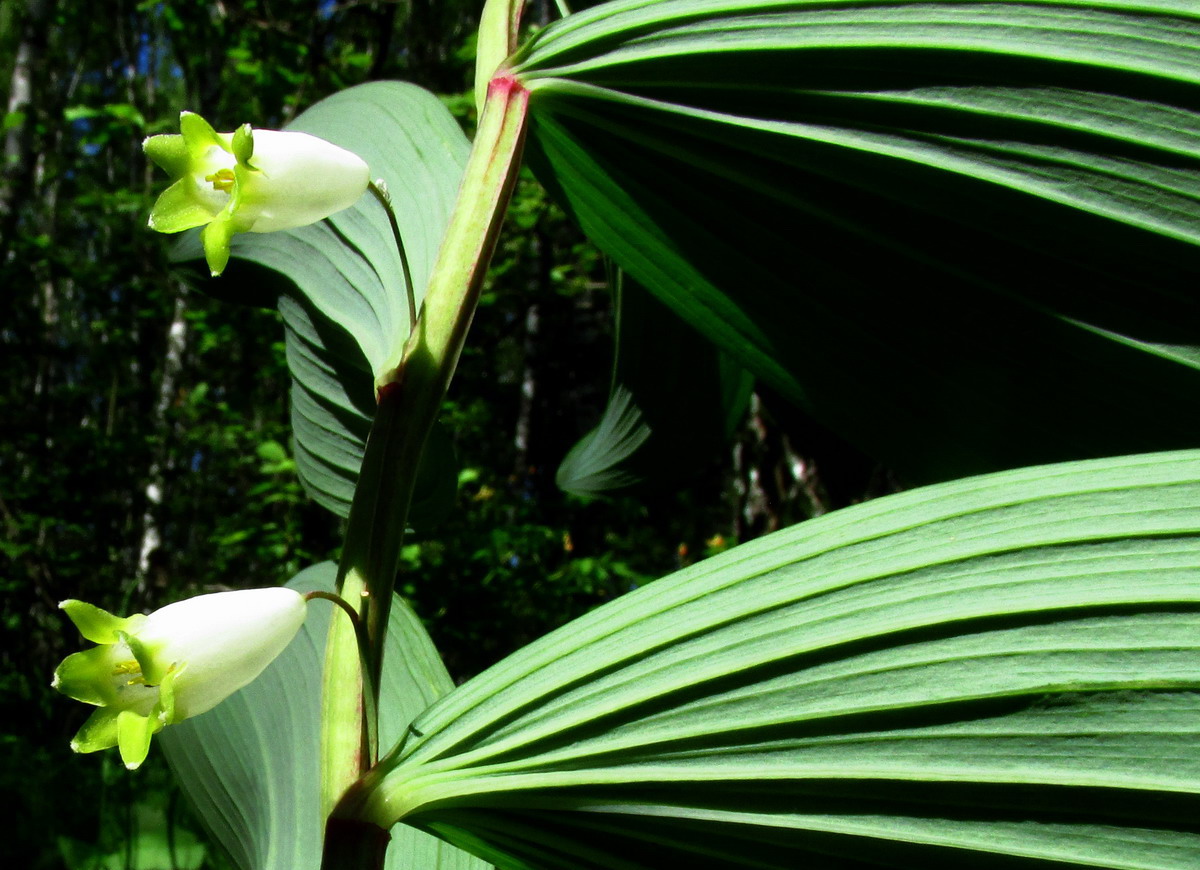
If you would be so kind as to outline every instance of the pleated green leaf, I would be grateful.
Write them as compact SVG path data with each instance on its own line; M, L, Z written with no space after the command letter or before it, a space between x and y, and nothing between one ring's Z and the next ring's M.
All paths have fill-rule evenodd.
M524 649L447 695L416 720L406 746L389 760L358 809L379 824L397 820L431 831L506 868L955 868L1196 868L1200 860L1200 450L1022 469L920 489L842 510L744 545L617 599Z
M315 600L299 636L259 678L212 710L164 730L158 740L182 790L215 840L227 851L239 870L314 870L320 866L324 821L320 810L319 767L321 671L333 604ZM408 606L398 599L393 606L381 689L380 737L389 744L398 741L414 717L454 686L422 624ZM389 847L387 867L393 870L483 870L489 865L449 844L411 828L396 827ZM300 572L288 585L300 591L333 590L337 564L327 561Z
M715 456L720 456L732 432L745 415L753 382L749 374L639 285L619 273L617 280L615 359L610 397L599 424L573 447L556 471L556 484L565 491L588 497L641 483L648 487L676 486L710 467Z
M1190 0L617 0L570 16L539 33L514 63L515 76L531 90L530 151L539 176L599 246L700 331L828 425L916 482L1050 461L1185 447L1195 445L1196 413L1184 397L1200 390L1200 250L1200 6Z
M556 473L556 484L560 489L577 495L590 496L625 487L637 482L639 478L622 468L652 434L630 392L622 386L618 386L611 394L599 424L585 435L566 455Z
M233 241L231 266L223 277L205 284L205 289L221 298L278 306L285 324L288 366L293 376L292 415L296 460L302 482L315 500L340 516L347 517L375 405L374 378L398 361L398 353L409 332L410 315L400 262L385 209L368 193L353 207L313 225L283 232L238 234ZM341 91L303 112L286 128L313 134L355 152L369 164L372 179L383 179L392 200L411 268L418 307L458 189L470 144L440 99L418 87L397 82L375 82ZM203 253L194 234L183 241L174 255L179 259L197 258ZM430 478L448 481L452 498L454 472L432 468ZM412 521L421 521L419 505Z

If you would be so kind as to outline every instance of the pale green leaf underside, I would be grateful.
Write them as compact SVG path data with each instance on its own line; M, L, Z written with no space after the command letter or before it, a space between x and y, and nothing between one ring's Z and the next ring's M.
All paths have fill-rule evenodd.
M158 739L182 789L215 839L227 850L240 870L318 870L324 821L320 814L319 767L321 669L333 604L315 600L299 636L259 678L207 713L163 730ZM380 701L380 737L390 744L399 740L411 719L454 686L421 623L408 606L397 600L392 612ZM489 865L453 846L412 828L394 827L387 863L388 870L483 870ZM303 592L318 589L333 591L337 565L327 561L301 572L287 585Z
M633 402L631 393L619 384L611 395L598 425L584 436L566 455L556 472L556 484L562 490L579 495L588 496L630 485L637 479L620 467L651 436L651 430L644 422L642 413Z
M744 545L614 601L526 648L448 695L417 719L402 760L384 785L391 812L505 866L542 868L695 866L709 868L1024 867L1195 868L1200 859L1200 451L1025 469L921 489L850 508Z
M809 0L619 0L578 13L538 34L516 61L515 74L532 90L530 142L538 174L617 262L730 354L834 428L915 479L943 479L983 470L1083 456L1139 452L1194 444L1195 415L1178 397L1200 389L1200 295L1200 5L1189 2Z
M731 434L746 413L753 378L726 355L635 282L618 272L616 276L615 339L612 390L598 425L571 448L555 474L559 489L587 497L641 483L652 488L667 488L692 479L726 448Z
M212 291L236 297L239 281L262 285L261 275L238 271L238 259L271 269L285 280L278 283L279 307L286 327L287 359L293 377L292 416L297 467L307 490L318 502L339 515L347 517L374 408L374 377L398 361L395 357L409 332L409 313L401 266L385 211L375 198L366 193L355 206L308 227L273 233L236 235L232 245L233 267ZM458 188L470 143L438 97L418 87L398 82L376 82L344 90L316 104L298 116L288 129L311 133L354 152L369 164L372 179L383 179L391 197L411 267L418 307ZM181 259L201 253L195 239L187 239L175 255Z

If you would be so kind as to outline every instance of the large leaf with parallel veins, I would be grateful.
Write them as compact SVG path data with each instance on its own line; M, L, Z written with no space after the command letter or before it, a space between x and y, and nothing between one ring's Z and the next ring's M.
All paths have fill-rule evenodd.
M530 142L539 176L616 262L737 359L834 429L916 481L1060 459L1195 445L1195 396L1200 376L1200 6L1187 0L1034 0L954 2L894 0L617 0L577 13L541 31L515 59L512 71L532 92Z
M505 867L539 868L913 868L1102 868L1186 870L1200 861L1200 450L1022 469L919 489L838 511L735 548L609 603L520 651L439 700L415 721L405 746L381 763L355 809L383 825L400 818Z

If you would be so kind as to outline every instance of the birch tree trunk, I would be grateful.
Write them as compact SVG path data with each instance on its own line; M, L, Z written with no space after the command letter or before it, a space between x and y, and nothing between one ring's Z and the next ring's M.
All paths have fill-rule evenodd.
M4 136L3 155L3 183L0 187L0 241L11 238L18 205L29 193L32 176L33 135L34 125L31 113L35 111L34 95L38 67L44 57L48 38L47 22L51 8L51 0L28 0L20 27L20 37L16 49L6 108L6 119L24 116L20 122L12 120Z
M188 326L184 313L183 287L177 287L171 323L168 330L160 377L154 409L153 420L160 431L147 474L142 521L142 532L135 577L139 594L147 590L155 551L162 545L161 515L166 475L169 463L171 425L167 415L178 390L178 383L188 339Z

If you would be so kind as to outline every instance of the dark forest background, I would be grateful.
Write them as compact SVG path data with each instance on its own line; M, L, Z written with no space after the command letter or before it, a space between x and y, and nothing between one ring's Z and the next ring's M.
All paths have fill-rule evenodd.
M305 497L291 459L282 328L275 312L220 303L205 295L208 278L167 260L171 240L145 229L147 209L166 181L140 152L144 136L176 131L180 109L196 110L224 131L243 123L277 129L314 101L346 87L378 78L408 80L440 94L470 134L475 26L482 0L273 0L269 2L0 0L0 107L3 111L0 240L0 610L0 805L7 823L6 866L25 868L224 868L178 800L160 758L131 775L111 753L74 757L67 744L88 711L48 688L53 667L80 642L56 607L61 598L81 598L120 613L147 610L198 592L282 583L313 561L336 557L342 522ZM466 679L511 651L605 600L739 541L892 488L887 474L761 389L727 446L686 480L658 490L645 484L592 501L566 495L553 484L557 463L599 417L608 394L612 361L612 305L605 264L529 176L521 182L443 419L460 461L457 509L437 532L407 544L400 587L426 621L455 679ZM551 0L533 0L527 26L542 26L557 12Z

